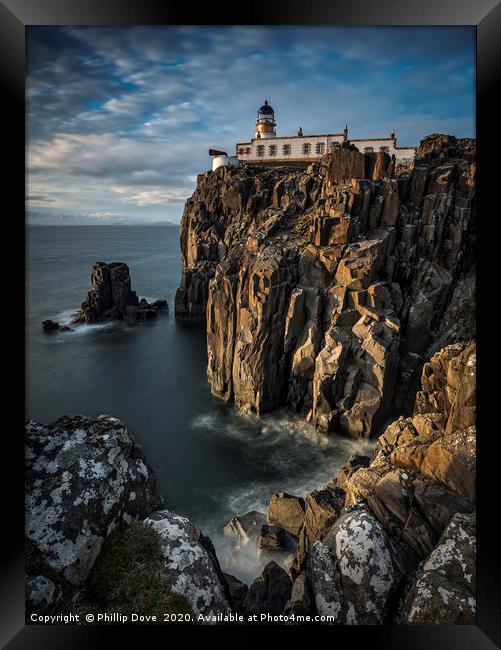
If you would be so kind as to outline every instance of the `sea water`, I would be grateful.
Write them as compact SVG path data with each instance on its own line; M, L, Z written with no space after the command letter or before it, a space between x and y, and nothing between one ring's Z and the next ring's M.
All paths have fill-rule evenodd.
M67 412L93 416L106 413L122 419L143 450L156 475L158 488L165 500L166 507L189 518L213 540L223 570L249 582L258 575L270 556L258 556L254 544L236 549L232 541L223 535L223 526L232 516L254 510L265 512L271 495L280 490L301 496L327 483L351 453L371 453L374 443L318 434L307 423L284 410L259 419L241 415L236 409L212 396L206 377L206 335L201 325L174 320L173 299L181 277L179 226L29 226L26 239L26 333L27 417L48 424ZM41 321L49 318L66 325L89 291L91 268L96 261L121 261L129 264L133 290L146 299L167 299L170 311L154 321L135 326L116 323L76 326L73 332L42 333ZM291 557L278 556L279 562L287 568Z

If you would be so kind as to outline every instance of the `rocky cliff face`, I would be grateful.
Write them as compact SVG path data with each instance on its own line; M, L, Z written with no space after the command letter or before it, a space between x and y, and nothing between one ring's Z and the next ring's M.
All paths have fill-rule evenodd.
M290 573L300 588L294 589L287 610L334 616L331 622L339 624L412 623L429 624L469 624L475 622L475 480L476 458L475 409L476 345L472 342L447 345L424 366L412 417L400 418L388 426L378 442L372 458L352 457L329 484L308 494L300 501L306 505L302 514L294 497L280 493L271 498L267 519L286 530L294 515L298 541L297 555Z
M392 412L410 412L422 363L442 346L474 335L475 142L436 134L423 139L413 169L395 175L393 162L386 153L362 154L350 145L340 148L305 170L257 167L223 168L200 175L194 195L187 201L181 225L183 273L175 304L176 317L204 318L207 326L208 377L213 393L244 411L259 414L284 404L313 422L317 429L342 431L354 437L367 436L380 431Z

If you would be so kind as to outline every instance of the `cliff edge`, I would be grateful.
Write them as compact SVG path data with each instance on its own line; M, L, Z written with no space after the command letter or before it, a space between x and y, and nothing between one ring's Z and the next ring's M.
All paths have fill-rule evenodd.
M475 263L475 141L435 133L422 141L412 169L395 172L394 162L387 153L362 153L348 143L302 171L289 167L269 168L256 166L224 167L199 175L195 192L186 204L181 224L182 278L175 300L176 317L205 319L207 329L208 377L212 392L246 412L258 414L286 405L312 422L318 430L342 432L357 438L380 433L392 414L410 414L422 365L442 346L474 337Z

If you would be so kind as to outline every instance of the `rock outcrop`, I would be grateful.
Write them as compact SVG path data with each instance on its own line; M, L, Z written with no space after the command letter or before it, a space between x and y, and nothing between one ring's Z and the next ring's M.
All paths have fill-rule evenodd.
M246 545L249 543L257 543L258 536L263 525L266 524L266 515L257 511L251 511L242 515L237 515L225 524L224 529L224 535L233 538L237 545Z
M476 525L474 516L457 513L452 519L443 533L439 543L424 563L410 592L405 601L401 622L413 624L476 624L476 595L475 564L476 542Z
M322 431L340 431L355 437L378 434L393 413L410 413L421 365L444 345L474 336L475 141L434 134L422 141L413 168L395 175L392 161L387 154L362 154L347 144L305 170L251 166L221 168L199 175L196 191L186 204L181 225L183 272L174 307L178 318L205 318L207 328L208 378L213 393L244 411L259 414L284 405L302 414Z
M475 502L476 446L475 442L476 346L473 340L448 345L436 353L424 366L412 416L400 418L389 424L375 447L373 457L351 456L331 481L321 489L312 491L303 498L280 492L271 497L267 514L268 524L262 527L258 545L263 549L285 550L285 534L298 541L296 556L288 572L293 582L291 589L276 565L270 564L249 589L242 611L261 614L266 611L289 616L326 616L329 624L379 624L400 623L423 624L471 624L475 619ZM250 513L246 520L248 525L256 521L256 513ZM283 605L285 592L290 593L287 603Z
M52 570L72 585L79 586L84 583L107 535L117 528L124 527L134 518L143 518L160 505L152 472L122 421L104 414L94 419L76 415L68 415L47 426L31 421L26 426L26 466L25 470L26 514L26 535Z
M129 605L134 613L150 615L154 612L189 612L195 615L213 616L230 612L231 591L222 572L211 541L187 519L162 508L163 502L156 492L153 473L123 422L106 414L93 418L69 414L47 426L31 421L26 424L26 614L85 611L86 605L93 614L107 605L124 612ZM129 539L109 541L123 532ZM118 548L122 553L121 561L117 560ZM158 551L158 568L153 557ZM126 573L135 565L131 577ZM145 529L153 539L140 532Z
M372 459L359 456L350 457L337 476L324 487L305 496L305 513L295 560L289 572L295 583L300 581L287 608L288 612L315 612L332 617L330 622L336 624L415 623L470 624L475 620L475 513L476 437L475 433L476 347L474 341L452 344L439 351L423 367L420 390L416 395L413 417L400 418L389 425L377 443ZM276 509L274 497L270 503L271 512Z
M103 262L96 262L92 269L91 278L92 289L87 293L87 299L83 302L79 311L72 321L74 323L90 323L98 321L114 319L132 322L145 321L156 317L158 312L168 309L167 302L163 300L159 300L149 303L143 297L140 301L136 293L131 288L131 282L128 264L121 262L113 262L108 264Z
M281 615L291 597L292 583L286 572L275 562L271 561L264 568L261 575L254 581L250 587L243 603L243 610L247 616L258 615L258 621L260 615L267 614L274 616Z
M195 614L201 614L205 616L215 616L231 612L227 599L225 581L211 543L189 520L167 510L162 510L154 513L144 520L145 524L152 527L160 537L164 562L164 571L167 577L167 582L172 592L180 594L187 598Z

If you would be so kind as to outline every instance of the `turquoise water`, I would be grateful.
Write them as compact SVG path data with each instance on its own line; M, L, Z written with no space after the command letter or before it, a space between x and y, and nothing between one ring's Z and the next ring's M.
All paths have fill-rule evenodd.
M244 416L211 395L206 379L206 345L203 327L174 320L173 299L181 274L178 226L32 226L27 229L27 314L26 333L27 355L27 417L47 423L68 412L91 416L107 413L123 419L143 449L168 508L189 517L213 539L223 569L249 582L269 558L257 558L253 548L237 551L222 535L223 524L232 516L253 509L265 511L271 494L281 489L300 495L327 482L351 453L370 453L374 443L336 437L326 438L313 432L307 424L282 411L258 421ZM139 297L168 299L170 311L153 322L134 327L111 323L77 327L74 332L43 335L41 321L48 318L67 323L90 289L90 269L96 261L124 261L130 266L132 285Z

